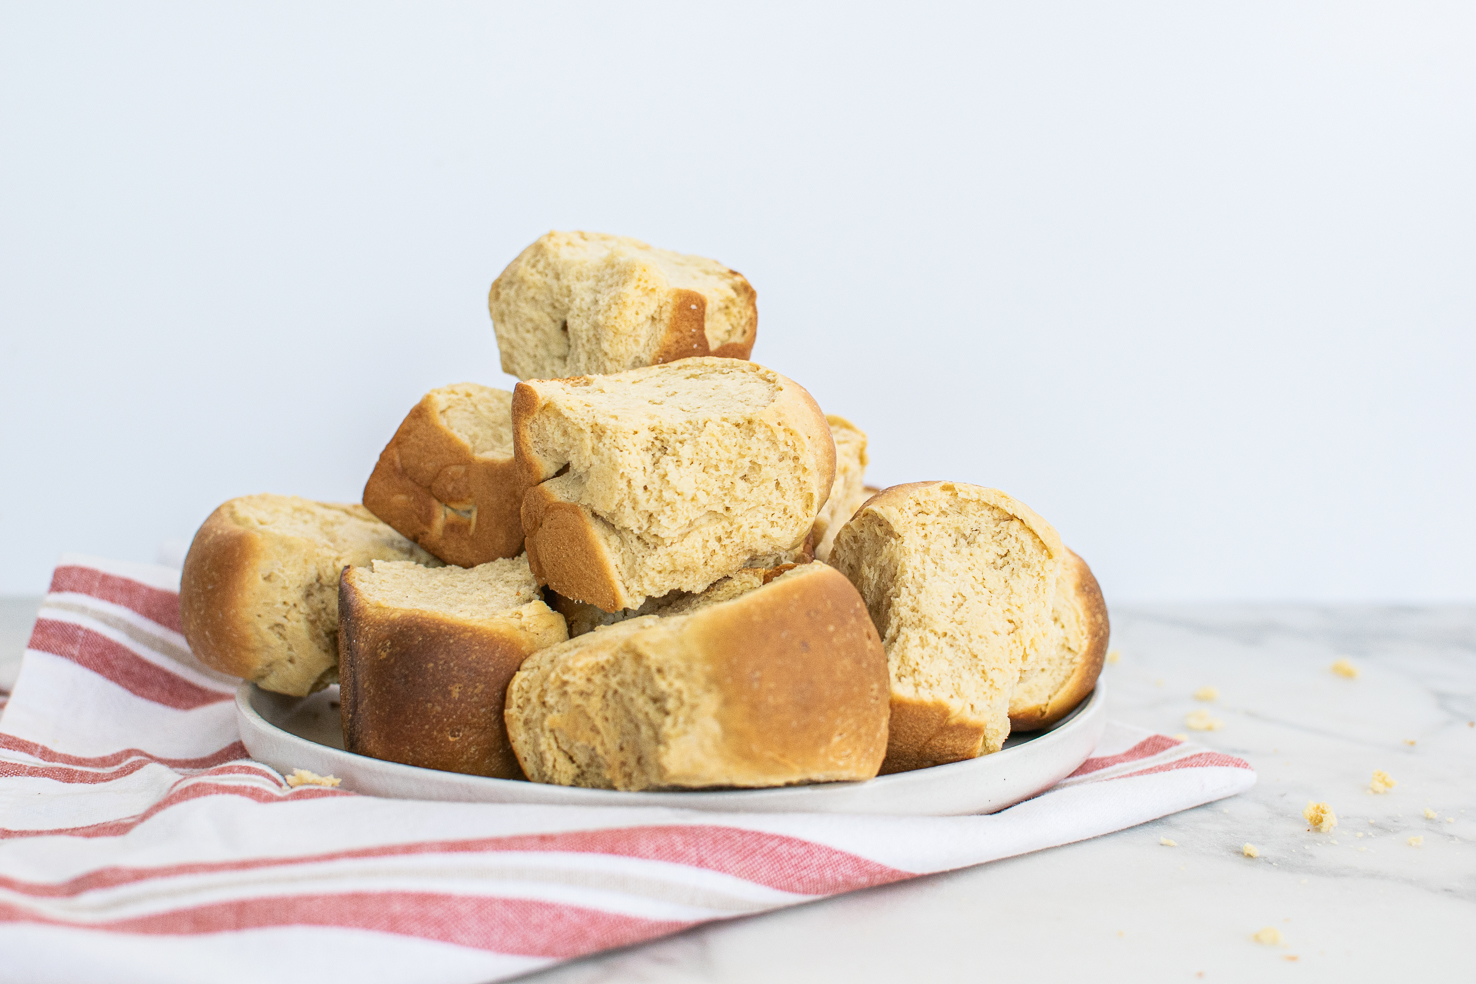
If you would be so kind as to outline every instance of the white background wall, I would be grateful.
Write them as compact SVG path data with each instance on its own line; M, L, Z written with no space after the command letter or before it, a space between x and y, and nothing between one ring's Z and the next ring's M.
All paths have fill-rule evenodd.
M1096 568L1110 599L1470 599L1476 595L1476 343L1476 7L1377 3L700 6L481 4L13 4L0 11L0 593L40 593L60 550L151 561L161 540L185 539L220 500L261 490L355 500L382 444L425 389L466 378L505 386L484 302L488 283L521 248L549 228L606 230L717 258L744 272L760 293L758 360L792 376L871 433L875 481L951 478L1002 487L1039 509Z

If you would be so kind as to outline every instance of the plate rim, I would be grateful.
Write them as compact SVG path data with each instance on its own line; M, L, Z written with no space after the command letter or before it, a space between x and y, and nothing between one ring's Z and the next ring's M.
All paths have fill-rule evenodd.
M704 809L729 808L732 812L767 811L761 804L775 799L799 800L818 795L827 799L846 791L862 791L886 796L909 787L967 779L970 772L993 772L1028 747L1044 740L1053 745L1065 741L1082 729L1091 729L1103 715L1105 688L1099 679L1090 693L1058 723L1027 741L992 754L912 771L877 776L872 779L756 788L624 791L535 783L541 803L549 805L543 797L556 797L563 805L591 807L650 807L693 808L700 803ZM490 792L506 790L508 797L481 802L533 802L518 795L529 787L529 781L458 773L374 758L304 738L267 720L251 702L255 694L289 697L260 689L253 681L243 680L236 690L235 701L244 743L246 723L262 734L310 750L312 755L350 756L350 763L358 759L407 783L449 781L457 787L467 783ZM479 801L459 798L396 796L400 798L469 802ZM1028 798L1040 789L1019 798Z

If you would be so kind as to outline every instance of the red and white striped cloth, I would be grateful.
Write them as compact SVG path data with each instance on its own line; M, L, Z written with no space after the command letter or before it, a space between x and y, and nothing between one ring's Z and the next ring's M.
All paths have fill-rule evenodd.
M1094 757L1048 793L994 815L947 818L713 813L669 809L520 806L388 800L317 787L289 788L275 770L249 759L238 739L232 697L236 683L194 660L179 630L177 571L70 556L58 567L0 726L0 979L7 981L237 981L478 982L504 979L585 954L659 937L710 920L731 918L1094 837L1240 792L1256 779L1246 762L1124 725L1111 724Z

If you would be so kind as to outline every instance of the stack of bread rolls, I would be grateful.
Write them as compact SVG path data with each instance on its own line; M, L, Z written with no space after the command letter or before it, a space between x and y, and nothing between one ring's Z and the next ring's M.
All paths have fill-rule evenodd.
M357 506L252 495L222 504L197 533L182 571L181 616L189 646L206 663L280 693L302 696L337 682L348 751L423 767L511 779L623 790L755 787L855 779L949 763L999 751L1010 732L1050 727L1093 690L1109 635L1106 608L1092 573L1042 517L1000 490L936 480L878 490L866 486L867 436L846 418L826 415L800 384L749 360L757 329L756 294L744 277L716 262L605 234L552 232L526 248L493 283L488 301L505 371L521 379L512 393L471 382L445 386L422 396L382 451Z

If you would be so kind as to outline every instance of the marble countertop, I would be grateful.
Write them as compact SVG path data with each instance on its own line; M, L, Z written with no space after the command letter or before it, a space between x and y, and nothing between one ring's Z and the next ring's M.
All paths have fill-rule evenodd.
M526 979L541 984L593 984L597 982L732 982L1050 980L1072 975L1111 981L1356 981L1432 975L1437 980L1476 979L1476 646L1476 608L1263 606L1138 607L1113 611L1113 646L1121 657L1105 670L1111 717L1171 734L1187 732L1185 715L1204 710L1219 728L1192 733L1195 741L1251 761L1260 780L1248 793L1110 836L967 870L882 887L775 913L697 928L665 940L577 961ZM0 599L0 688L7 688L38 601ZM1309 800L1327 801L1340 822L1329 834L1310 832L1300 812ZM1374 769L1388 773L1398 783L1384 795L1367 792ZM1260 945L1251 936L1266 927L1277 929L1281 944ZM1329 670L1342 657L1360 671L1352 680ZM1194 699L1203 686L1219 690L1214 701ZM1245 843L1256 845L1256 859L1241 853Z

